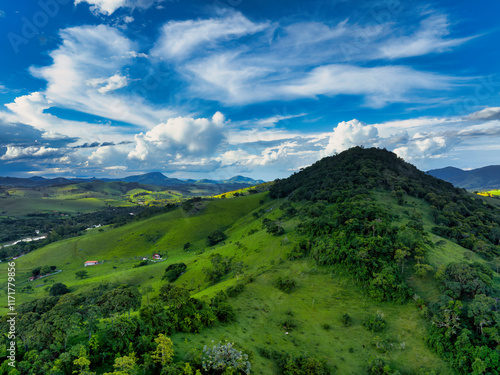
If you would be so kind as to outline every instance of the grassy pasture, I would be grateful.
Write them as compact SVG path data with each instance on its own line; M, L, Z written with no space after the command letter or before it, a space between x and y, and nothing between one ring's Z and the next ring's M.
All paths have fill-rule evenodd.
M85 235L55 243L26 255L16 261L18 290L27 285L33 286L33 294L17 293L17 303L46 296L46 288L57 282L64 283L77 292L101 283L114 282L135 284L141 287L152 286L156 291L162 283L161 277L169 263L185 262L188 270L175 283L190 289L193 296L202 299L209 299L217 292L251 276L255 280L245 285L245 291L230 300L237 313L237 322L227 325L220 325L197 334L178 333L172 336L177 358L184 358L192 349L223 340L234 341L252 353L253 374L276 374L273 361L262 354L267 351L276 350L297 355L307 355L323 358L336 368L338 374L361 374L365 372L367 361L374 356L383 356L392 367L404 372L416 372L419 368L432 369L440 374L453 374L448 366L426 347L425 340L426 328L424 319L411 300L404 304L378 303L368 298L359 284L348 276L315 265L311 260L288 261L285 256L292 248L296 235L294 229L298 223L298 218L282 220L286 235L274 237L261 228L261 220L256 220L252 212L264 208L268 219L278 219L282 214L279 208L280 202L267 199L267 192L231 199L216 199L198 204L189 214L180 209L117 228L106 227L87 231ZM398 206L390 193L376 192L376 199L399 216L398 225L408 221L415 208L423 213L425 227L430 226L430 208L424 202L408 197L404 205ZM210 265L209 256L214 253L233 258L233 262L243 262L242 275L231 274L215 285L209 285L205 280L204 268ZM428 261L435 267L462 258L464 249L446 240L445 246L433 248L428 256ZM378 334L369 332L360 323L374 313L383 313L388 323L388 330ZM62 272L48 278L31 282L27 281L32 269L42 265L56 265ZM412 284L418 294L431 298L436 290L434 281L415 278ZM277 276L290 277L297 281L298 289L287 295L274 286ZM213 247L206 247L206 235L220 228L229 236L227 240ZM158 251L167 260L136 268L132 267L145 256L149 257ZM391 346L387 353L380 353L374 344L382 340ZM348 312L353 318L352 326L344 327L340 317ZM0 285L6 285L6 264L0 264ZM83 263L88 260L103 261L101 265L83 268ZM75 271L88 270L88 277L82 280L75 278ZM285 328L283 322L290 317L296 324L294 329ZM186 242L192 243L188 252L182 249ZM143 297L143 302L152 297L154 293ZM5 295L5 288L0 288L2 299ZM435 235L433 242L442 240ZM251 229L258 230L249 236Z

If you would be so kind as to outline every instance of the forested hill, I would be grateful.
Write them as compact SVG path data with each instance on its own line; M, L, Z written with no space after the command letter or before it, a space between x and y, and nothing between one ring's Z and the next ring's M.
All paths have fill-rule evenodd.
M386 189L401 201L405 194L427 201L431 206L435 226L433 232L450 239L464 247L489 257L500 254L500 210L486 203L463 190L455 187L451 184L427 174L385 149L354 147L337 155L325 158L286 179L276 180L270 191L270 196L274 198L290 197L294 201L307 200L334 203L342 202L349 198L369 193L370 189Z
M286 179L277 180L271 190L271 197L286 197L293 192L295 199L320 200L335 201L335 197L338 191L381 188L391 191L401 191L420 198L430 192L443 193L462 196L462 192L451 184L428 175L385 149L354 147L337 155L325 158Z

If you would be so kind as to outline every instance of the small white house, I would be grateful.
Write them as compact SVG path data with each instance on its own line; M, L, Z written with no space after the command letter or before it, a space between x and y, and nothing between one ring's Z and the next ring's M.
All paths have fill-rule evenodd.
M100 263L97 261L86 261L84 265L85 267L90 266L97 265Z
M158 260L162 259L160 255L161 254L154 254L153 257L153 259Z

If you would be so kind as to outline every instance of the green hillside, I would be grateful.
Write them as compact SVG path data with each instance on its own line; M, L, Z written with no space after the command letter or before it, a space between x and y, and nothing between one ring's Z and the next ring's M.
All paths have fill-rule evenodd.
M46 374L86 373L167 374L229 374L249 373L241 353L247 354L252 374L498 374L498 307L499 270L500 210L415 169L387 151L355 148L320 162L271 186L271 191L223 199L196 200L166 213L117 227L102 227L87 231L85 235L50 244L16 260L16 304L21 312L18 322L24 333L18 342L23 373ZM228 342L235 343L234 349L225 349L235 358L231 365L227 355L219 368L211 367L215 357L202 348ZM164 333L172 340L174 353L171 361L154 360ZM55 266L60 272L31 282L27 279L42 266ZM2 295L7 296L7 263L0 264ZM52 297L59 282L69 287L70 293ZM84 268L84 261L97 260L101 264ZM150 261L156 252L164 258L160 261ZM164 272L180 266L178 274ZM6 374L8 360L0 368ZM87 271L87 276L77 277L80 271ZM162 276L172 277L170 285Z

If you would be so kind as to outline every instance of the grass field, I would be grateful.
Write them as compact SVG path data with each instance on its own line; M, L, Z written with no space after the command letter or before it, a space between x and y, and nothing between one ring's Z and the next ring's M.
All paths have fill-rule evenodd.
M265 192L232 199L216 199L197 203L191 212L187 213L181 209L116 228L105 227L88 231L85 235L51 244L16 260L18 290L27 285L33 285L33 294L18 293L16 302L19 303L48 295L45 289L57 281L64 283L77 292L98 284L110 282L129 283L140 286L143 291L147 285L158 291L165 268L170 264L183 261L187 266L187 271L175 283L189 289L194 297L209 300L218 290L223 290L241 280L253 279L240 295L231 299L238 317L235 323L203 330L200 334L178 333L172 336L177 358L183 358L194 348L200 349L214 341L233 341L252 353L253 374L275 374L274 362L262 354L274 349L288 353L323 358L337 369L338 374L363 374L369 359L381 355L394 368L404 372L415 372L421 368L431 369L440 374L453 374L448 366L426 347L426 322L411 300L403 305L388 303L378 303L368 298L359 285L347 275L316 266L310 260L288 261L286 255L292 248L297 235L294 229L300 220L296 218L281 221L286 233L276 238L261 228L261 220L256 220L252 212L263 209L268 219L279 219L282 213L279 208L280 201L270 200ZM375 192L377 200L399 216L397 223L402 224L409 220L415 209L422 212L425 228L430 230L430 207L424 202L407 196L401 207L389 193ZM242 274L233 274L212 286L206 282L203 269L210 264L209 256L214 253L233 258L233 262L243 262ZM431 242L445 241L428 252L427 261L436 268L451 261L463 260L464 248L434 235ZM431 301L439 293L436 282L430 278L419 278L412 276L410 282L416 293ZM388 323L388 331L377 334L367 331L361 324L364 319L377 312L383 313ZM27 281L32 269L42 265L56 265L62 272L48 278L31 282ZM275 285L277 276L287 276L297 281L298 288L290 294L282 293ZM206 236L217 228L229 235L226 241L214 247L206 247ZM137 268L132 267L145 257L157 252L163 255L164 261ZM382 339L391 346L386 353L381 353L374 345ZM342 326L341 317L347 312L354 318L351 327ZM6 264L0 264L0 285L6 285ZM89 277L82 280L75 278L75 271L88 270ZM101 265L83 268L83 263L88 260L102 261ZM290 318L296 323L295 329L285 328L283 322ZM182 248L186 242L192 243L188 252ZM153 296L155 292L143 296L143 303ZM3 286L0 290L3 299L7 293ZM249 235L251 229L257 230Z

